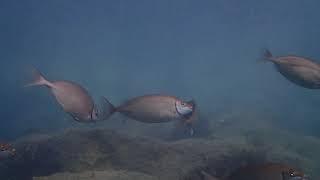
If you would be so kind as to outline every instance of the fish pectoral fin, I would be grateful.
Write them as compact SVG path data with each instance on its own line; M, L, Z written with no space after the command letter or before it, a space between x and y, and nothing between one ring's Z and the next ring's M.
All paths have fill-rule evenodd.
M190 136L194 136L195 132L193 125L190 123L186 123L185 121L185 126L187 129L190 135Z
M189 128L189 131L191 136L194 136L194 132L195 134L194 129L192 126Z
M175 129L182 129L182 128L184 129L184 133L186 133L190 135L190 136L194 136L195 132L193 127L191 123L187 123L186 121L179 121L175 123Z

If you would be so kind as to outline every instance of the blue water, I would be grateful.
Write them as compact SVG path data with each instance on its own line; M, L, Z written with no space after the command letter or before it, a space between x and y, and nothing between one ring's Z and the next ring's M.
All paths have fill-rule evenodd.
M240 108L250 112L261 111L261 118L268 116L272 117L274 125L298 135L319 137L320 95L319 90L309 90L296 86L281 76L270 63L260 63L262 50L268 48L276 55L294 54L308 57L320 61L319 41L320 21L319 1L313 0L304 1L298 0L266 1L244 0L205 0L201 1L181 0L146 0L126 1L122 0L96 1L50 1L32 0L28 1L10 0L1 0L0 5L0 55L1 109L2 113L0 139L9 140L19 137L26 132L36 130L51 130L82 126L70 121L46 89L42 88L22 89L25 75L24 67L31 65L37 67L49 80L59 80L63 79L75 81L87 88L96 99L103 95L109 98L113 103L118 104L131 97L153 93L162 93L173 94L183 98L196 99L202 112L207 115L216 114L220 109ZM108 126L107 122L103 125Z

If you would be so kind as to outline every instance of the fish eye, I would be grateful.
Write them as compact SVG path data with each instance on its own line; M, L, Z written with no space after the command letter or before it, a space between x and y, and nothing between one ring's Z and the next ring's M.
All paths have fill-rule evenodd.
M186 103L184 102L181 103L182 106L186 106Z

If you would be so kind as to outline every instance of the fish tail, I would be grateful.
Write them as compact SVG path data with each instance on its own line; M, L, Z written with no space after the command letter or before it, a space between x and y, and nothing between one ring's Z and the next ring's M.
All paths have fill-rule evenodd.
M264 57L268 59L268 58L272 58L273 56L271 52L267 49L265 49L264 52Z
M274 57L270 51L266 48L262 48L259 53L260 55L257 57L256 62L259 63L263 63L267 62L274 61L275 58Z
M264 49L263 52L263 58L262 56L263 60L268 61L273 61L274 58L272 54L268 49Z
M48 87L52 87L52 83L51 83L47 80L45 78L36 68L32 67L31 70L32 78L31 82L25 85L25 87L38 86L39 86L43 85Z
M99 116L100 121L101 120L105 120L109 118L112 114L116 112L116 109L113 104L111 104L109 100L107 98L103 97L101 99L101 112Z

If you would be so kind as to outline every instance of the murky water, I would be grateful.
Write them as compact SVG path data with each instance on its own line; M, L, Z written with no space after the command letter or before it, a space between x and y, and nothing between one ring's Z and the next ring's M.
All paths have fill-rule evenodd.
M216 148L231 145L237 150L244 148L250 151L260 151L253 157L229 153L228 161L238 165L244 159L289 163L302 169L314 179L319 178L319 161L320 135L318 130L320 97L319 90L312 90L297 86L286 79L269 63L262 60L264 49L269 49L275 56L296 55L310 58L320 63L320 55L318 46L320 27L318 7L320 3L314 0L307 1L291 0L276 1L230 0L206 0L199 2L187 0L166 1L115 1L33 1L5 0L0 2L0 58L1 102L2 116L0 138L3 142L10 142L20 147L20 155L24 158L7 160L3 166L6 172L25 172L24 168L31 160L24 156L27 152L25 142L32 147L35 139L49 138L49 142L57 137L64 139L63 132L67 129L89 129L94 132L96 127L122 134L130 139L124 143L130 144L132 138L146 137L160 143L179 148L204 141ZM50 80L69 80L78 83L87 89L98 104L100 96L104 96L115 105L119 105L133 97L156 93L173 95L185 100L195 99L200 118L194 125L195 133L194 137L190 137L185 130L175 123L149 124L138 122L117 113L106 121L89 124L82 124L74 121L58 104L46 87L22 88L26 80L29 65L36 67ZM80 157L92 150L82 150L79 144L72 146L63 146L56 151L70 153L77 151L78 156L72 159L72 163L77 165L64 166L63 154L47 161L59 161L58 165L37 170L32 176L46 176L67 171L78 172L112 169L121 170L169 179L177 176L161 176L160 172L146 167L129 165L150 160L161 163L151 157L133 163L124 157L117 159L111 155L122 152L119 143L109 142L108 135L105 140L96 140L93 145L101 155L94 160ZM192 177L196 180L199 169L205 169L222 177L237 167L230 167L214 158L199 164L190 160L180 161L169 158L168 162L183 163L190 168L181 172L173 171L163 168L163 173L180 174L182 179ZM192 146L191 154L208 154ZM98 143L109 143L115 151L107 151L108 147ZM38 148L52 146L41 141ZM36 164L50 164L36 158ZM83 141L89 143L96 138L93 132L93 137ZM129 175L133 178L140 175ZM74 139L82 139L75 135ZM102 139L103 135L95 135ZM212 146L200 147L206 149Z

